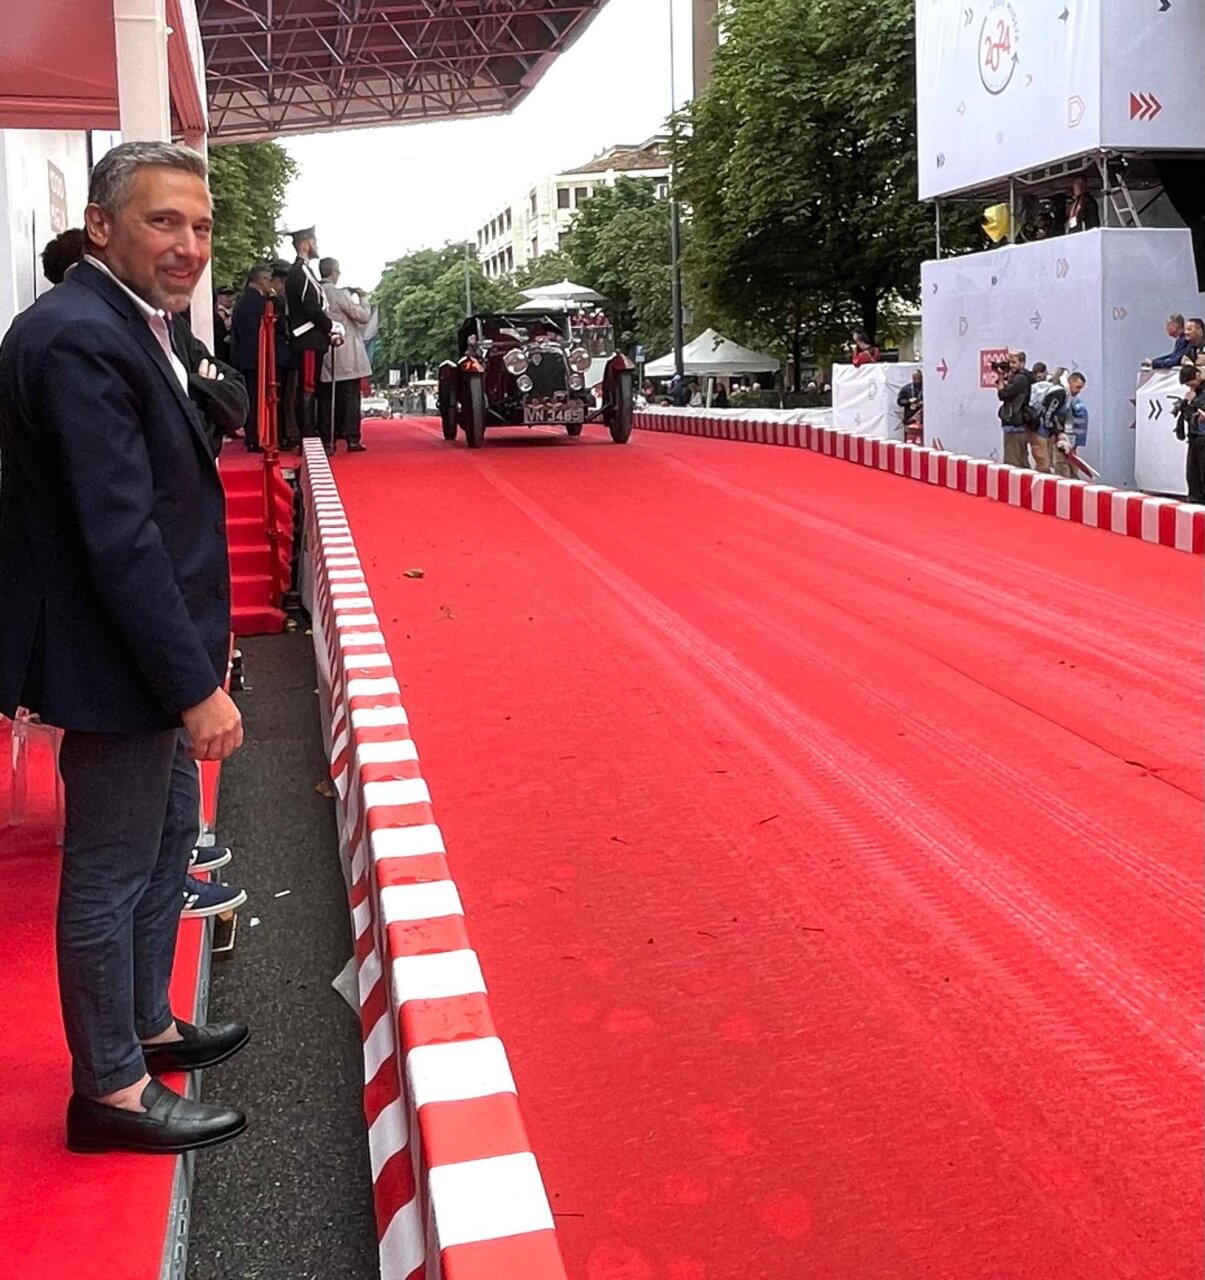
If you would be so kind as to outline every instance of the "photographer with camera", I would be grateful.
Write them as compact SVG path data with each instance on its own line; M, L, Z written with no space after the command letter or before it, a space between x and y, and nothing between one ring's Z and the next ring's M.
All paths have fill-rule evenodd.
M1026 367L1026 354L1020 351L1010 351L1007 362L1000 362L993 366L996 376L998 397L1000 401L999 417L1002 425L1004 442L1003 460L1006 465L1027 469L1030 465L1028 454L1028 432L1035 418L1030 405L1033 376Z
M1205 504L1205 371L1195 366L1185 366L1180 373L1181 384L1185 389L1184 397L1176 403L1176 438L1187 443L1187 474L1188 502L1196 504Z

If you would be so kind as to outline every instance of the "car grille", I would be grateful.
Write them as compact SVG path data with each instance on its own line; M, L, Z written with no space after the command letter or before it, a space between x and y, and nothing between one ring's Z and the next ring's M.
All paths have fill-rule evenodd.
M558 393L564 393L568 386L568 371L564 354L559 351L544 350L539 364L529 363L528 374L533 382L533 391L528 395L540 399L549 398Z

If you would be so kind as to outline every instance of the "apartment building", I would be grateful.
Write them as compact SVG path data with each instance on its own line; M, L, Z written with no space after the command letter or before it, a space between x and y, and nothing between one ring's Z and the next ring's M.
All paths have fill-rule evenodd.
M668 195L669 173L668 157L664 141L657 137L640 144L613 146L579 168L537 179L521 197L503 207L476 231L477 254L488 277L498 278L520 268L539 256L559 248L577 213L600 187L614 186L619 177L648 178L656 182L660 196Z

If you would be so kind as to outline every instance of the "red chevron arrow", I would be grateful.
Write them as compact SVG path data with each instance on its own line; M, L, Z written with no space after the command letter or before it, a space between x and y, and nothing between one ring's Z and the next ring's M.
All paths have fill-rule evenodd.
M1130 118L1146 122L1154 119L1161 113L1163 106L1155 95L1144 93L1137 94L1130 92Z
M939 374L943 382L947 379L949 371L949 367L944 358L936 368L937 373Z

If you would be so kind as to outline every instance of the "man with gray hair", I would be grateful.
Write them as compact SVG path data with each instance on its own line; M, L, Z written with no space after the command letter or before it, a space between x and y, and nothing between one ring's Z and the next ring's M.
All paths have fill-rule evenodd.
M173 343L173 318L187 307L210 256L212 213L203 158L171 144L137 141L110 150L93 170L85 219L85 257L68 278L17 318L0 348L0 444L5 460L0 513L0 714L25 707L64 731L60 759L67 804L56 940L59 984L74 1086L67 1113L67 1144L73 1151L181 1152L226 1141L246 1127L240 1111L195 1103L163 1086L155 1075L216 1065L243 1046L249 1033L241 1024L195 1027L172 1015L169 986L186 871L197 832L196 760L223 760L243 741L240 713L223 688L229 644L229 586L223 493L202 418L189 397L189 375Z

